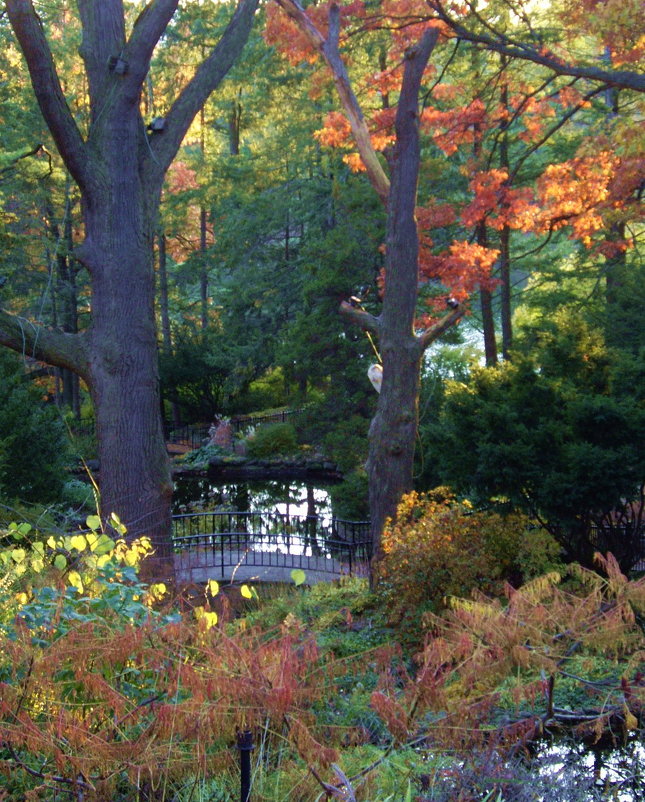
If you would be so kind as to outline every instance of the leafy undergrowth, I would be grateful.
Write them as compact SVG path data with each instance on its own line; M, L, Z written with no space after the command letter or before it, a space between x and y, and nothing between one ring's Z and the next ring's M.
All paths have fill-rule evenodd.
M150 547L145 540L130 543L103 535L97 518L89 517L90 533L49 537L22 525L4 533L13 543L0 554L0 799L153 800L239 800L237 733L249 729L253 735L253 801L344 799L369 802L539 799L542 780L527 781L527 770L518 763L519 752L537 737L566 731L589 741L629 742L640 733L643 699L645 581L627 581L610 556L602 564L605 576L577 568L578 593L564 591L555 573L538 579L500 599L454 600L445 615L428 615L414 651L402 653L381 603L359 579L312 587L241 589L242 604L234 613L219 584L211 579L183 612L161 584L146 586L138 580L137 569ZM581 798L594 799L595 789L579 783ZM115 518L112 523L121 537L126 533Z

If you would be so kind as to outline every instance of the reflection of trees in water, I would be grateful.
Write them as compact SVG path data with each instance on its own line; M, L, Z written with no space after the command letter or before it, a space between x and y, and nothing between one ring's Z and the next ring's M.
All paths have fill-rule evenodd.
M311 555L320 556L325 552L325 537L318 529L321 519L331 517L331 502L327 489L300 482L282 482L273 480L240 482L215 485L205 478L189 477L179 477L175 484L174 513L188 512L233 511L244 513L275 513L275 519L271 526L277 532L279 528L288 548L290 543L289 528L302 539L304 550L311 549ZM240 514L238 532L248 531L249 519ZM288 518L289 525L285 527Z

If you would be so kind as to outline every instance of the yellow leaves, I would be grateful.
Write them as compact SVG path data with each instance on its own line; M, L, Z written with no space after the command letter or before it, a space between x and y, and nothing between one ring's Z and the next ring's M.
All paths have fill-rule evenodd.
M639 724L638 720L631 711L627 708L625 708L624 720L625 724L625 729L628 731L633 731L639 729Z
M207 610L202 606L194 608L194 613L195 617L199 623L206 631L217 625L218 619L217 613Z
M86 549L88 544L86 538L82 535L77 535L70 538L70 547L79 551L82 552Z
M25 561L27 553L25 549L21 548L16 548L11 551L10 555L12 560L16 563L22 563Z
M250 586L245 584L243 584L240 589L241 596L246 599L260 599L254 586Z
M146 597L146 602L150 605L163 599L167 592L167 586L163 583L153 583L148 587L148 591Z
M83 583L80 575L77 571L73 570L67 574L67 582L69 586L76 588L79 593L83 593Z
M302 585L306 581L306 576L305 572L301 569L296 569L291 570L290 575L292 580L296 586Z
M220 587L217 581L212 579L208 579L206 586L207 591L210 595L214 597L219 593Z
M152 551L152 545L150 539L146 537L142 537L135 540L130 544L123 540L117 541L113 551L113 555L117 561L121 562L130 567L135 566Z

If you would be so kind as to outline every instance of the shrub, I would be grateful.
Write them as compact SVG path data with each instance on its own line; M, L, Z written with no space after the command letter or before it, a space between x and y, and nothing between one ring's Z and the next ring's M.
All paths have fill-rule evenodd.
M26 380L20 361L4 351L0 356L0 497L25 501L47 503L55 501L59 498L65 478L65 468L67 464L66 434L58 412L53 406L44 406L41 402L39 392Z
M563 574L566 566L562 560L562 547L554 537L542 527L530 527L525 530L521 537L518 558L518 564L524 580L529 580L554 571Z
M323 450L330 459L337 464L340 470L346 472L355 470L357 466L364 463L368 449L368 436L369 420L356 414L354 414L342 420L331 422L331 428L323 438Z
M346 476L343 482L331 488L330 492L334 513L337 518L354 521L367 520L369 516L368 495L368 478L366 472L361 469L357 469Z
M65 482L62 493L62 502L80 510L84 509L89 510L95 509L96 505L95 491L91 483L74 478Z
M297 438L295 428L290 423L277 423L260 426L248 441L248 452L251 457L262 458L277 455L287 455L292 454L298 450Z
M441 608L449 596L468 596L474 590L495 594L500 591L504 581L513 577L517 570L521 538L528 525L528 518L518 514L503 515L491 512L475 512L467 501L457 501L447 488L438 488L426 494L411 493L404 497L399 507L396 522L386 527L383 538L384 556L379 567L379 590L398 612L415 611L424 604L436 609Z

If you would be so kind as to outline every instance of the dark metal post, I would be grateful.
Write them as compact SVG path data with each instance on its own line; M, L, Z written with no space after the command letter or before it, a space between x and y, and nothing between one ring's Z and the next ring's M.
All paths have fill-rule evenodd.
M254 748L252 732L248 729L238 733L237 740L237 746L240 752L240 802L250 802L251 782L251 752Z

